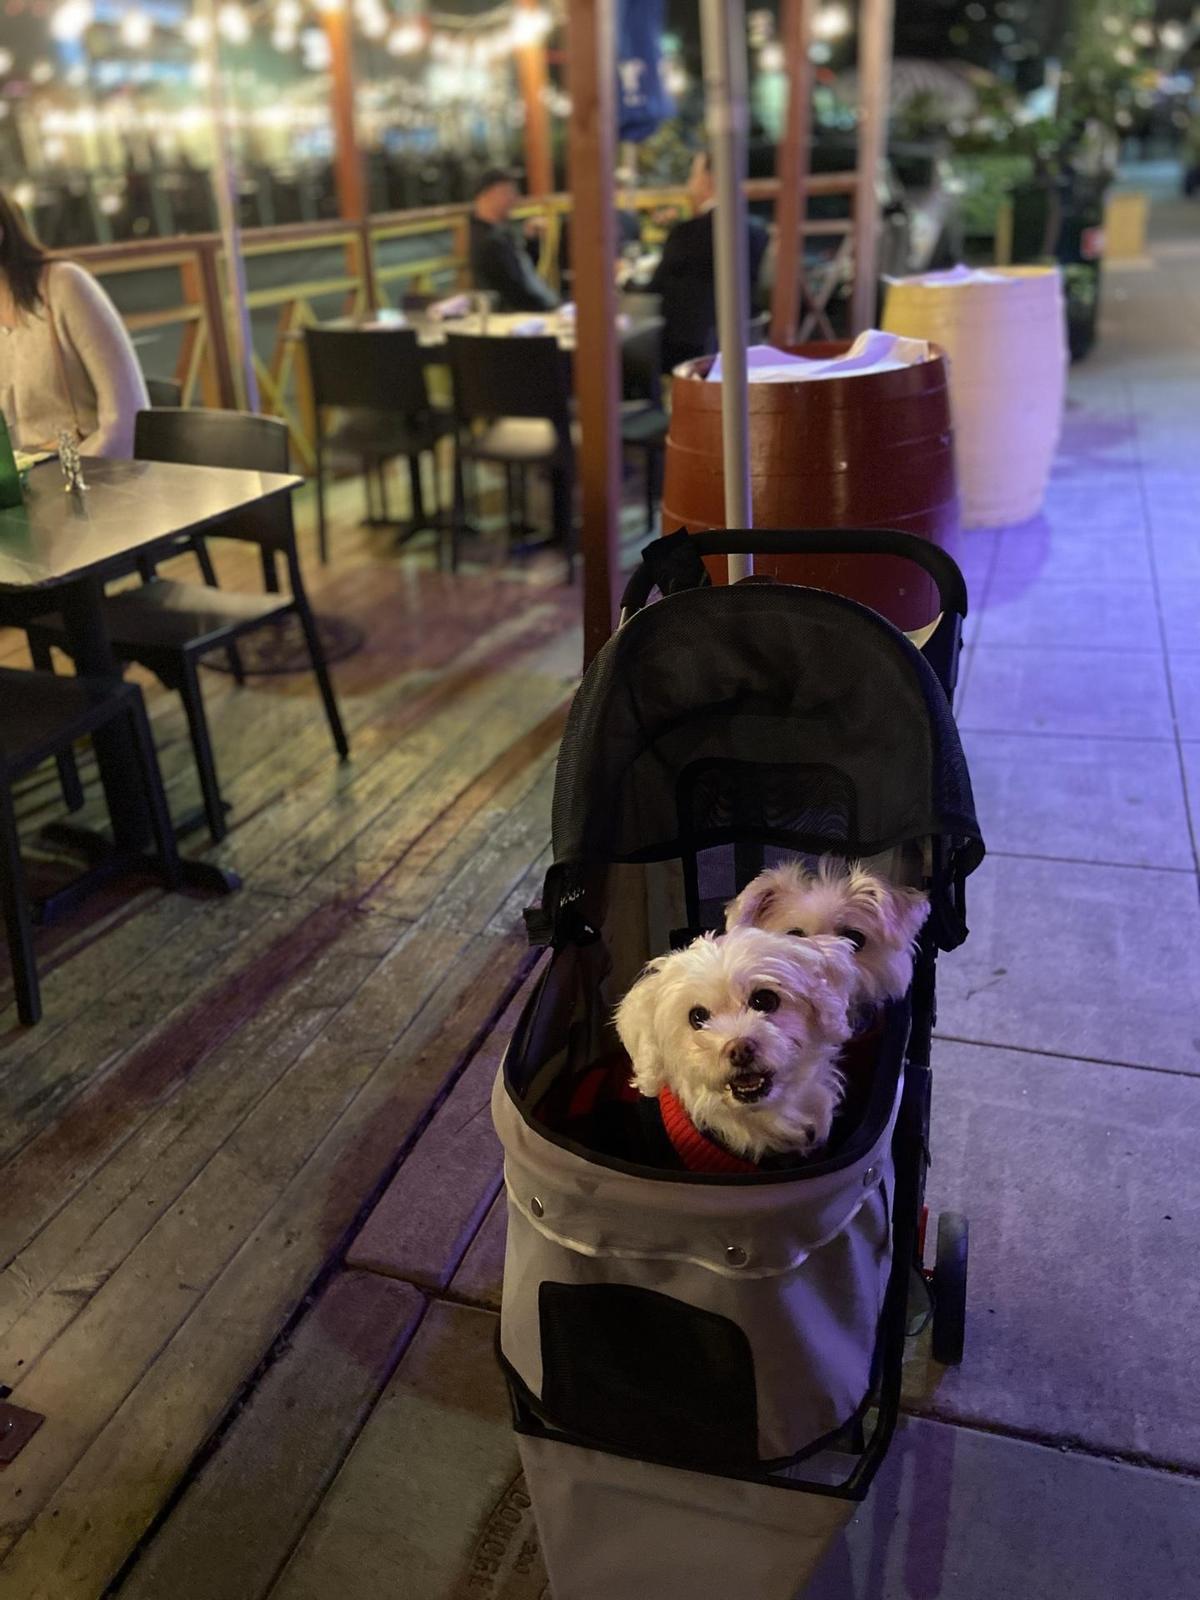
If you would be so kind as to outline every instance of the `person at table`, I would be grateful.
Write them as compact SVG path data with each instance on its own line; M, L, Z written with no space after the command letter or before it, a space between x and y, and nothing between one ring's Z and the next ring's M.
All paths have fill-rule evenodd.
M715 183L710 158L703 152L694 158L687 188L694 215L676 224L666 239L658 267L645 287L648 293L660 295L662 304L664 369L669 370L679 363L716 350L715 249L714 231ZM748 220L751 308L768 240L767 231L760 220L751 216Z
M13 201L0 190L0 407L15 445L27 451L56 447L62 430L75 434L83 455L128 458L132 455L136 413L150 406L146 387L131 341L112 302L94 278L76 263L50 260Z
M484 173L477 188L470 223L470 267L474 288L495 294L497 310L502 312L549 311L559 307L558 297L536 271L530 250L537 247L533 228L519 243L509 219L520 195L516 176L508 169L492 168Z

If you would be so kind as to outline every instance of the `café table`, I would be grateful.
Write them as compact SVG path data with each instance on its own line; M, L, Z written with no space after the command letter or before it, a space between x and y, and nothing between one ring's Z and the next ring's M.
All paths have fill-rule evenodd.
M256 502L290 494L303 480L293 475L154 462L83 459L86 491L66 491L58 462L51 460L30 471L23 505L0 512L0 625L17 626L52 611L61 615L78 671L97 678L121 679L121 671L107 636L102 605L104 582L136 571L138 557L164 558L184 535L195 534ZM62 914L86 893L121 872L158 867L150 853L150 821L127 731L119 724L95 735L96 756L112 826L113 840L85 829L56 827L52 836L79 849L90 867L83 877L42 906L43 921ZM207 861L183 860L184 885L228 894L241 886L237 875Z

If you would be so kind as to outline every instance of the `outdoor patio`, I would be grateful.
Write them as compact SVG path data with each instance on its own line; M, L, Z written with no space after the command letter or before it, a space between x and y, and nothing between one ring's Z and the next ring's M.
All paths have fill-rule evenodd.
M0 1025L3 1272L0 1276L0 1379L48 1419L32 1445L3 1473L2 1600L459 1600L468 1593L537 1600L545 1587L493 1347L502 1247L499 1156L486 1109L491 1080L531 966L519 920L544 867L555 747L578 668L577 597L535 571L443 578L350 527L358 506L346 503L333 579L312 569L314 603L367 629L366 647L335 670L354 750L347 768L331 761L306 677L206 682L233 831L213 857L248 874L248 888L229 901L126 893L43 954L46 1022L21 1033L10 1005ZM1200 1124L1200 912L1193 816L1200 805L1200 213L1168 202L1156 214L1152 262L1107 272L1101 345L1072 375L1068 427L1043 518L1017 529L964 536L958 551L973 599L958 707L990 857L971 883L969 943L941 962L929 1203L967 1211L973 1228L968 1347L961 1369L936 1369L913 1349L906 1422L876 1487L806 1593L813 1600L1184 1600L1200 1570L1200 1197L1190 1130ZM161 693L151 698L162 764L180 809L193 781L182 715ZM57 802L50 775L26 805L30 836Z

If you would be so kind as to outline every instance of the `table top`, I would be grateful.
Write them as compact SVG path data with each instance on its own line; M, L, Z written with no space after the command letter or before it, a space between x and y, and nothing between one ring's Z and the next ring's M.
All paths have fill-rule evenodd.
M436 352L445 346L448 335L458 333L517 339L536 334L555 337L561 349L567 352L574 351L576 338L574 319L562 317L561 313L552 310L544 312L490 313L486 325L477 313L455 318L435 319L420 313L407 313L401 318L387 312L364 316L332 319L318 325L329 329L352 329L382 333L410 330L416 333L419 345L427 352ZM618 318L617 331L620 338L636 329L637 321L622 314ZM287 337L294 342L303 342L303 329L296 329Z
M104 576L109 570L128 570L131 558L205 527L260 500L291 491L303 481L297 476L145 461L83 460L86 493L67 493L57 460L38 466L29 475L24 505L0 512L0 591L18 591L50 586L88 575Z

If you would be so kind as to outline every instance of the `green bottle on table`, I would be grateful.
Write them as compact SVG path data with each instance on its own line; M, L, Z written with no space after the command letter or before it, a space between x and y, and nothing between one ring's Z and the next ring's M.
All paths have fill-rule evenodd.
M0 511L23 504L22 486L7 425L2 413L0 413Z

